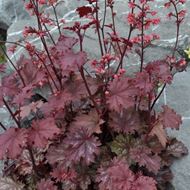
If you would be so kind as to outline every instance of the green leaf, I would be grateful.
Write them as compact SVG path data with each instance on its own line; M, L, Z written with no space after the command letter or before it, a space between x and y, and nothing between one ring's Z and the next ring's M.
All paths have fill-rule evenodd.
M129 147L127 146L131 145L131 139L129 135L123 135L121 134L117 136L114 141L110 143L110 147L112 152L119 156L123 156L128 155L129 149Z

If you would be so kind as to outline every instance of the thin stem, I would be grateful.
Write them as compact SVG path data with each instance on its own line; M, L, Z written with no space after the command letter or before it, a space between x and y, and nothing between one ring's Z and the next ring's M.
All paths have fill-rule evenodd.
M79 37L79 41L80 51L83 51L83 37L81 36L80 29L77 33L78 37Z
M12 61L7 54L3 47L0 45L0 47L6 57L17 73L21 80L25 88L26 85L22 76L20 73L19 68L18 70Z
M54 70L55 75L57 78L60 84L61 89L62 87L62 85L60 77L58 76L56 68L52 60L47 46L46 41L44 37L40 37L42 43L44 47L45 51L52 66L53 72ZM38 8L38 4L34 4L36 3L32 0L34 5L35 5L35 13L37 18L38 26L39 30L42 30L42 26L40 21ZM56 88L58 89L57 85Z
M113 6L111 6L110 9L111 9L112 19L113 29L114 35L117 35L116 31L115 18L113 8ZM119 51L122 57L122 53L118 40L116 43L118 47ZM121 67L122 69L122 65L121 63Z
M52 66L52 68L59 82L61 89L62 87L62 85L60 77L58 76L56 68L51 58L47 45L45 40L42 36L41 40L45 50L49 59Z
M174 56L176 51L177 51L177 47L179 39L179 31L180 27L179 18L178 12L176 4L172 1L170 1L173 5L175 10L176 16L176 21L177 25L176 32L176 40L173 50L172 56ZM166 83L165 83L162 88L160 92L155 99L152 104L151 109L152 110L156 102L160 97L166 87ZM172 71L173 67L171 65L170 67L170 71Z
M166 83L165 83L160 92L157 96L153 102L151 106L151 110L152 110L155 104L160 97L164 90L166 86Z
M56 9L54 5L52 5L55 17L58 29L60 37L61 35L61 31L58 18L57 15Z
M43 25L47 32L50 38L54 45L56 45L56 44L53 38L46 25L44 23Z
M1 129L2 128L5 132L7 130L5 126L0 122Z
M126 44L124 48L123 52L121 56L120 61L116 70L115 73L117 73L123 62L124 57L127 50L128 44ZM134 29L132 25L130 23L130 26L128 36L127 41L129 41L131 37L133 29ZM132 8L131 13L134 13L135 8ZM135 0L133 0L133 3L135 3Z
M96 19L96 28L98 36L99 46L100 46L100 50L102 57L104 55L103 50L102 41L99 29L100 29L99 17L98 12L98 1L96 1L96 13L95 11Z
M0 43L7 43L17 45L22 47L25 48L25 46L17 42L6 41L0 40Z
M31 160L32 164L32 167L36 176L39 176L37 167L35 161L35 160L32 149L29 145L27 148L28 149Z
M57 85L52 76L49 70L44 62L39 55L35 52L35 54L39 59L42 63L48 74L48 75L51 79L56 89L59 90ZM51 86L51 84L49 85ZM51 87L51 88L52 88L53 87Z
M18 128L20 128L20 124L16 118L10 107L4 98L3 97L3 102L6 107L7 108L9 112L16 124L17 124Z
M87 91L89 95L90 100L92 101L96 110L98 115L100 115L100 110L99 112L98 106L95 100L94 99L89 87L85 77L83 67L80 68L80 73L85 85Z
M174 56L177 49L177 47L179 39L179 28L180 30L179 17L178 12L176 4L172 1L171 2L173 5L175 10L176 16L176 21L177 25L176 32L176 39L175 46L174 47L172 56Z
M123 51L121 56L120 61L115 72L116 73L117 73L123 62L124 57L128 46L128 44L126 44ZM131 24L128 36L128 39L127 39L129 42L133 29L133 28Z
M100 112L98 108L98 106L95 100L94 99L90 89L87 82L85 77L84 70L83 66L81 66L79 70L80 73L84 83L90 99L93 103L96 110L99 116ZM80 51L83 51L82 41L82 37L80 33L81 32L77 33L79 37L80 47Z
M140 67L140 71L141 73L143 69L144 55L144 5L143 3L142 10L142 15L143 13L141 20L141 53L140 60L141 62Z
M104 49L107 54L107 49L105 41L105 37L104 30L106 18L107 11L106 7L107 9L107 0L104 0L104 13L102 25L101 30L102 35L103 39Z

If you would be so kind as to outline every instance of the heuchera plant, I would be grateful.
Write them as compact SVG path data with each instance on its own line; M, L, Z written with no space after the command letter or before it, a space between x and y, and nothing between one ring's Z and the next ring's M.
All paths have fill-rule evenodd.
M155 108L155 104L161 95L166 85L172 83L174 71L184 71L188 61L184 58L176 58L176 52L178 47L179 31L186 12L181 6L186 0L169 0L165 2L165 7L174 10L167 15L176 22L176 42L171 54L161 60L153 60L145 65L146 49L153 41L159 39L158 35L150 32L151 26L159 24L160 19L156 17L156 13L151 6L154 0L129 0L128 4L130 11L124 19L129 26L128 36L120 36L117 27L115 17L114 0L105 0L103 17L100 16L100 2L96 0L87 0L88 5L76 8L76 12L81 19L85 18L86 22L76 22L72 25L63 20L58 19L56 9L59 4L56 0L30 0L25 3L26 9L37 18L38 28L26 26L23 34L25 38L24 42L16 42L9 49L13 54L19 45L27 50L29 56L22 56L16 63L11 60L6 52L4 52L14 71L5 75L5 65L0 65L0 72L4 75L0 89L0 105L7 109L13 121L11 126L6 126L0 121L0 126L4 131L0 136L0 159L4 161L3 175L0 179L0 186L2 190L24 189L31 190L64 190L164 190L168 189L173 175L170 168L174 158L179 158L188 152L183 143L174 138L167 137L166 128L178 130L182 122L181 116L165 104L159 112ZM99 56L95 59L90 57L84 49L86 33L89 29L93 29L97 38L97 47L99 47ZM124 68L128 63L126 58L131 52L139 56L140 64L137 72L131 73ZM28 36L39 37L44 48L40 50L27 40ZM59 37L56 41L48 30L49 26L56 26L59 32ZM55 15L53 19L49 17L44 10L47 5L51 7ZM109 11L111 15L111 21L106 20ZM46 41L51 39L51 45ZM44 93L39 93L40 89Z

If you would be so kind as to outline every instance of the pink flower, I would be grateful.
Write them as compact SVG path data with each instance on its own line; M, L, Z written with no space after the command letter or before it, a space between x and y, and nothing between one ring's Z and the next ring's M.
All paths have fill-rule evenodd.
M172 5L170 4L172 3L168 2L163 5L167 8L168 8Z
M136 23L136 21L135 14L131 13L129 13L127 17L128 23L132 25L135 25Z
M47 3L46 0L38 0L39 4L43 5Z
M186 1L187 0L179 0L180 3L184 4Z

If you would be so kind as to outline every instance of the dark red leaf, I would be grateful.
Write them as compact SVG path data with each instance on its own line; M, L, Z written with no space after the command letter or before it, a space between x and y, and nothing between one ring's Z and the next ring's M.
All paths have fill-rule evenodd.
M66 159L67 159L75 163L79 162L81 159L82 158L85 162L87 165L94 161L95 157L99 152L99 150L98 146L100 146L101 145L97 138L91 135L86 128L78 128L73 131L69 133L66 139L64 139L63 143L66 144L65 155Z
M161 143L163 147L166 147L167 140L167 136L166 132L163 127L162 123L156 123L149 135L152 136L154 136L155 135L158 139L160 143Z
M145 166L149 171L155 173L155 174L159 171L160 167L160 161L161 161L160 157L159 157L155 155L153 156L151 151L152 150L147 147L143 146L137 146L139 147L135 147L130 150L130 157L141 166Z
M72 95L68 93L64 92L60 92L60 93L55 94L50 97L49 98L48 102L44 103L41 108L42 112L47 116L55 113L61 110L64 110L66 104L70 102L72 99Z
M95 110L92 111L87 114L82 114L76 117L74 122L71 125L71 127L74 131L76 127L77 128L82 128L80 127L85 128L91 133L89 134L96 133L101 133L100 125L104 123L104 121L100 118Z
M51 171L51 176L56 179L57 183L59 181L68 181L73 180L76 176L77 175L75 171L71 169L66 168L68 169L66 169L62 167L58 167L54 169L52 173Z
M164 105L163 108L163 112L160 113L160 120L162 123L164 128L179 129L180 125L182 124L182 120L180 115L179 115L172 109L166 105Z
M44 148L47 145L48 141L48 140L52 140L56 135L60 133L60 129L57 127L53 118L49 118L41 120L33 121L32 126L30 129L29 133L29 137L28 138L29 142L32 146L40 148Z
M113 160L109 167L107 168L101 168L98 170L99 176L98 174L97 180L99 183L99 189L102 190L113 190L117 189L118 190L157 190L156 186L156 182L153 178L145 176L139 175L140 174L134 175L134 174L129 168L128 164L127 163L123 158L123 160L119 160L118 158L114 160Z
M186 146L180 141L176 140L178 139L174 139L170 142L172 143L167 147L167 153L177 158L179 158L183 156L188 154L188 150Z
M16 105L23 106L25 104L26 100L32 99L31 98L31 97L33 94L32 89L33 91L32 86L33 85L27 85L26 87L22 88L21 92L15 95L13 101L13 103L18 104Z
M173 178L173 175L171 169L168 167L162 167L161 169L156 176L156 180L158 184L158 186L161 190L165 190L166 188L166 184L167 186L168 182L170 183Z
M64 163L65 157L65 153L66 145L63 143L61 143L55 146L50 146L50 147L47 152L46 156L46 160L47 159L49 163L53 165L58 163L60 164Z
M27 136L28 136L27 133L26 129L22 129L16 128L10 127L12 128L7 129L4 133L0 135L0 159L4 159L6 156L11 159L13 159L19 156L21 153L26 144Z
M28 116L29 116L30 113L36 113L37 109L39 109L43 104L43 103L40 99L40 101L29 103L31 104L26 105L21 107L20 110L19 116L22 118L24 118Z
M143 71L144 72L140 72L136 74L135 79L136 80L135 85L140 91L140 94L145 95L146 95L152 91L154 86L153 87L153 82L151 80L150 76L147 72Z
M37 65L34 64L31 59L29 59L23 58L21 66L22 70L21 68L20 73L21 74L25 83L25 84L29 85L27 84L37 85L40 83L38 82L46 81L46 76L42 68L38 68Z
M140 117L138 113L135 110L129 109L125 110L124 109L122 113L112 112L111 117L110 125L115 131L119 132L123 132L127 134L130 133L134 133L134 132L139 130L140 128Z
M13 74L9 74L11 75L8 75L2 78L2 89L1 89L4 96L10 96L10 97L14 96L20 92L19 83L17 77Z
M145 66L145 70L149 73L150 73L152 80L157 83L168 83L170 84L172 80L172 78L173 78L170 70L170 66L168 64L165 60L158 60L156 61L155 61L148 63L146 67Z
M5 72L6 67L4 63L3 65L1 62L0 67L0 73L3 72Z
M135 181L132 189L130 190L157 190L156 184L157 184L155 180L153 178L145 176L141 176L139 177L135 180Z
M126 109L131 107L134 106L135 98L136 93L137 95L137 90L134 86L133 82L128 78L123 78L119 79L115 79L111 82L110 83L109 90L108 88L110 95L109 93L108 99L108 103L111 110L116 110L114 111L120 112L122 109L126 108Z
M76 76L71 79L66 81L65 81L64 85L65 91L65 93L67 93L71 95L72 102L73 101L78 101L82 98L85 98L89 96L89 95L87 91L86 87L82 78L80 77L76 77ZM90 77L86 76L85 79L86 77L87 84L92 94L94 94L96 91L98 87L98 82L94 79Z
M86 63L86 53L82 52L75 53L71 52L68 53L61 57L60 62L61 63L59 63L62 69L63 75L67 75L67 73L71 72L75 72L79 70L80 67Z
M93 12L91 7L85 6L81 6L83 7L78 7L76 10L78 13L80 17L82 17L86 16L91 13Z
M57 52L58 50L59 54L63 55L68 52L70 52L73 47L77 42L79 40L75 39L77 38L69 37L63 35L59 37L58 42L57 42L55 47L56 49ZM55 53L55 49L54 49L51 50L53 55Z
M124 160L114 159L108 168L100 168L98 171L97 181L99 182L99 189L102 190L116 190L114 189L121 190L131 190L135 177L132 171L130 170L128 165L126 161Z

